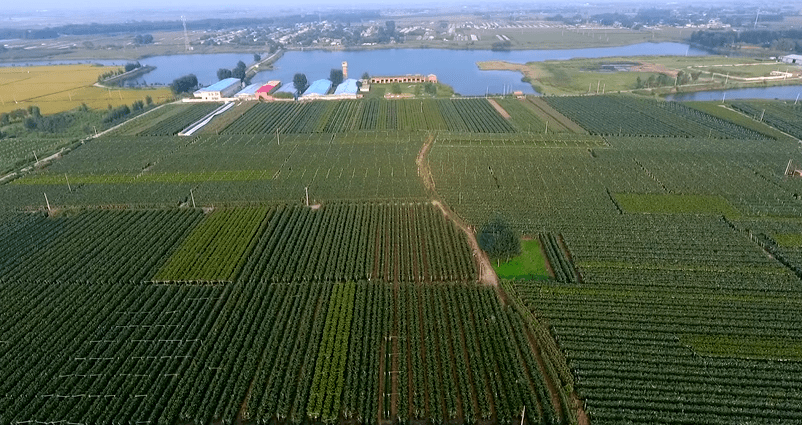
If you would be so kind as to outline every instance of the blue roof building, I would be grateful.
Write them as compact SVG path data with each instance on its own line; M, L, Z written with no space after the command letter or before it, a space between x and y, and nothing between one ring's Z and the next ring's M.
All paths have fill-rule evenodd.
M238 92L241 87L241 81L237 78L227 78L204 88L198 90L194 92L194 96L203 98L205 100L218 100L222 98L228 98Z
M287 84L283 84L278 90L276 90L277 93L281 93L283 92L295 94L296 90L293 83L291 82Z
M334 95L356 95L358 91L357 80L355 79L347 79L338 85L335 91Z
M256 92L263 84L252 84L247 86L236 94L235 97L240 98L256 98Z
M332 84L331 80L325 79L321 79L313 82L306 91L301 95L304 97L317 97L326 95L331 88Z

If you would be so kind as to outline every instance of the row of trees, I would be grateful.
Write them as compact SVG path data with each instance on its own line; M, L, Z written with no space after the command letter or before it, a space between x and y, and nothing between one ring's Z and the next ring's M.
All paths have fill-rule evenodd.
M151 97L147 96L144 101L138 100L133 102L130 107L128 105L124 105L114 108L110 105L107 113L103 118L103 123L111 123L127 117L133 113L138 113L144 111L146 107L152 106L153 102Z
M293 86L298 94L304 93L309 86L309 82L306 75L303 73L295 73L293 80ZM343 70L338 68L331 68L329 79L334 87L340 85L344 80ZM363 81L371 79L369 73L365 72L362 76Z
M154 41L153 35L149 34L139 34L141 35L136 35L134 38L134 43L138 45L152 44Z
M218 80L223 80L229 78L237 78L244 82L246 79L246 72L247 66L243 61L239 61L234 69L230 69L222 68L218 69L217 74Z
M247 65L242 61L238 61L237 65L233 69L229 69L223 68L218 69L217 74L218 80L223 80L229 78L239 78L243 82L248 82L247 73ZM256 63L260 62L262 58L260 54L254 54L253 57L254 62Z
M735 48L740 44L752 44L783 51L790 51L802 53L802 30L794 29L776 31L766 30L748 30L739 32L733 31L721 31L703 30L692 33L690 40L693 43L710 48Z
M672 78L671 76L664 74L651 75L645 80L638 76L636 80L636 88L640 89L643 88L647 88L662 87L676 85L683 85L688 84L693 81L697 81L701 73L697 72L690 73L680 70L676 77Z

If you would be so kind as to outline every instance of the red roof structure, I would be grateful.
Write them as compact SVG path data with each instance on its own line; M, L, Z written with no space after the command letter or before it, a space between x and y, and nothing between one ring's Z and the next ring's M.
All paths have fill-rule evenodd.
M268 94L274 90L281 83L278 81L271 81L259 88L256 92L257 94L262 93Z

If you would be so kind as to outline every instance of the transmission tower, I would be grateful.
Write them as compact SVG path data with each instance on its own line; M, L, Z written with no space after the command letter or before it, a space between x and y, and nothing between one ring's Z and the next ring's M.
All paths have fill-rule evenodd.
M181 19L183 24L185 43L185 50L188 51L193 50L191 49L186 24L186 18L182 14Z

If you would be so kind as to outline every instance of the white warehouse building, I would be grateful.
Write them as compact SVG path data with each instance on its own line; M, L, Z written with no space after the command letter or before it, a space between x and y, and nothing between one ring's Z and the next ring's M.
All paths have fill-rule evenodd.
M793 54L781 57L782 62L789 64L793 64L802 65L802 55Z
M241 81L237 78L228 78L219 81L207 87L198 90L193 93L196 98L201 98L204 100L210 100L215 101L224 98L230 98L241 89Z

